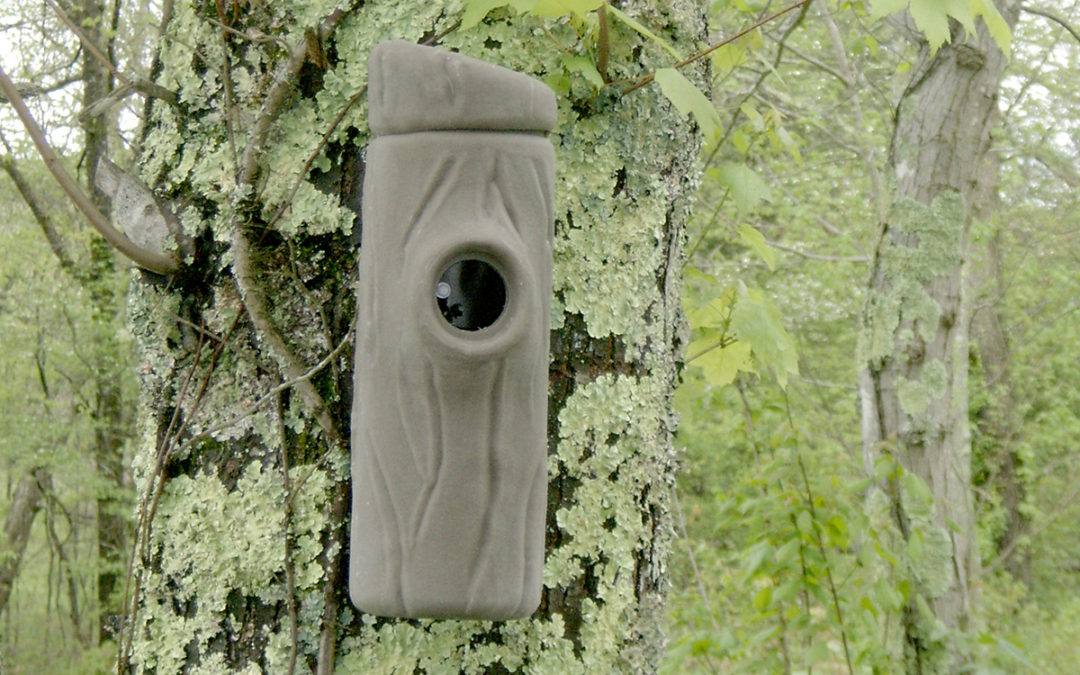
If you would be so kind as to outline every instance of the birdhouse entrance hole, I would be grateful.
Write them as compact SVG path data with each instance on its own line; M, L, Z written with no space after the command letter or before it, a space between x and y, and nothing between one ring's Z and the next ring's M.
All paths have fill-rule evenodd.
M491 265L479 259L464 259L453 263L445 269L435 286L435 296L440 312L447 322L459 329L467 331L477 331L491 326L503 312L506 304L506 286L501 274Z

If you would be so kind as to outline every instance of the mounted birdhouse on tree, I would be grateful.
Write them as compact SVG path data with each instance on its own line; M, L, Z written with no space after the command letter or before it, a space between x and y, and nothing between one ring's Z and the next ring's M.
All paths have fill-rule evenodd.
M403 42L378 44L369 58L369 123L373 138L368 148L364 186L352 438L353 493L349 592L358 609L383 616L506 619L531 615L540 600L546 505L546 416L553 224L554 151L546 136L556 120L555 96L544 84L528 76L453 53Z

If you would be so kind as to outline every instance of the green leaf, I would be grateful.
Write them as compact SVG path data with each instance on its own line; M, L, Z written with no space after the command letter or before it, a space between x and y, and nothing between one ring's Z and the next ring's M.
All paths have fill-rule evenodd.
M804 535L809 536L813 534L813 530L812 517L808 511L801 511L796 518L797 529Z
M924 549L923 544L923 539L920 532L916 531L912 535L908 540L907 545L907 554L912 561L917 561L922 557Z
M1028 660L1027 655L1019 648L1008 640L1004 638L996 637L998 638L992 638L999 653L1025 666L1027 670L1034 671L1038 670L1032 662Z
M782 388L786 388L788 377L798 373L798 359L794 342L783 325L782 318L778 310L758 292L740 285L739 296L732 310L730 328L733 335L751 345L755 363L763 369L771 371Z
M603 0L537 0L529 12L532 15L547 18L575 15L582 16L589 12L597 9L603 4Z
M774 555L774 561L778 567L785 567L796 559L801 543L798 539L792 539L778 549Z
M613 16L629 27L643 36L659 45L680 62L684 60L683 56L672 46L665 40L656 35L650 31L643 25L614 6L608 5L606 12Z
M874 543L874 547L879 556L890 564L894 568L899 565L899 560L888 551L881 546L879 542L875 541Z
M714 51L710 56L714 69L717 74L723 74L728 72L743 64L747 61L746 51L742 46L736 43L730 43Z
M770 545L766 541L762 541L755 545L748 551L743 573L741 579L743 583L749 580L759 568L771 551Z
M754 607L759 611L766 609L770 604L772 597L772 586L765 586L755 595L752 602Z
M734 289L725 289L720 298L715 298L702 307L689 312L688 318L693 329L708 328L725 328L729 321L731 307L734 300ZM693 354L692 350L687 353Z
M946 10L946 3L941 0L911 0L909 11L918 29L923 32L932 50L935 51L949 39L949 15Z
M870 17L871 21L875 21L885 16L904 10L907 6L909 0L872 0L872 5Z
M750 344L743 342L735 342L724 347L708 348L716 346L716 340L711 341L699 340L691 343L688 348L688 354L693 355L700 352L700 357L693 360L692 365L702 368L704 376L707 382L717 387L725 386L733 382L740 371L751 373L755 372Z
M657 70L654 76L664 95L675 107L681 114L693 114L706 139L712 139L720 125L720 119L715 107L706 95L689 81L686 77L673 68L664 68Z
M776 253L768 244L763 234L758 230L752 226L744 223L737 228L741 240L756 252L765 262L771 271L775 271Z
M591 60L586 57L578 55L564 55L561 56L562 63L568 72L581 74L595 89L600 89L604 87L604 82L602 77Z
M744 212L753 209L760 201L770 201L772 197L770 188L758 174L743 164L726 162L708 171L708 177L715 180L722 186L728 188L739 209Z
M461 22L460 29L464 30L476 26L491 10L509 4L508 0L467 0Z
M876 620L878 616L878 611L876 607L873 603L868 596L863 596L860 603L862 607L872 614Z
M981 16L986 24L990 34L1007 58L1011 52L1011 44L1012 32L1008 24L993 2L985 0L971 0L971 11L974 16Z
M902 479L902 484L909 497L913 499L916 504L930 505L934 503L934 498L928 486L920 477L913 473L908 472L903 475Z
M829 643L825 641L821 640L815 642L808 651L806 657L806 661L810 663L819 663L828 661L832 657L832 653L829 647Z

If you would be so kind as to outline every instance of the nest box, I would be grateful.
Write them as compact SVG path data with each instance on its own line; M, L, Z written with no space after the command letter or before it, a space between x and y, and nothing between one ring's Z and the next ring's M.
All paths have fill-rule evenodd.
M368 101L371 134L364 176L352 436L352 507L349 580L351 598L359 610L383 616L506 619L531 615L540 600L546 506L546 419L553 224L554 149L546 136L556 122L554 93L537 79L454 53L396 41L379 44L370 54Z

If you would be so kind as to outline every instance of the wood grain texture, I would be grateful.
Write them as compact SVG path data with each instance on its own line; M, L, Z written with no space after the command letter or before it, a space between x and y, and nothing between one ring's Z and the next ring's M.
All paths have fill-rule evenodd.
M406 617L460 617L502 619L529 615L540 599L546 495L546 414L551 272L554 155L549 141L535 135L479 132L430 132L379 137L369 147L364 199L364 236L361 255L353 423L353 502L349 589L357 607L370 613ZM507 286L507 307L491 327L466 332L448 324L440 314L433 294L438 277L448 264L466 257L484 260L499 272Z

